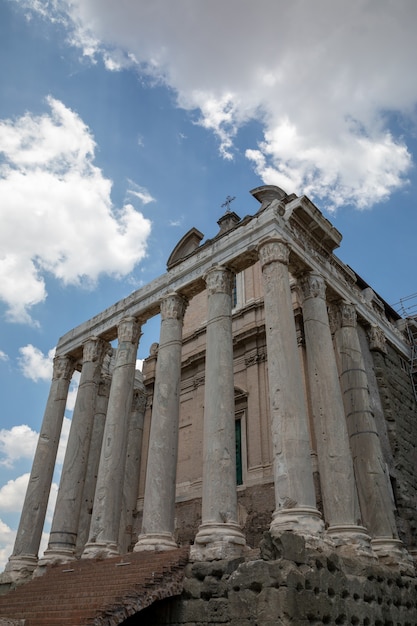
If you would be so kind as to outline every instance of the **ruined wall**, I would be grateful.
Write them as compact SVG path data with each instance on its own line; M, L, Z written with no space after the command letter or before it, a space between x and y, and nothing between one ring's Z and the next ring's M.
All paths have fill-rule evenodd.
M127 626L138 624L145 626L204 626L225 624L231 626L285 626L289 625L306 626L312 624L380 626L414 626L417 622L417 578L412 575L402 575L372 561L343 558L330 552L326 554L305 549L304 539L287 532L279 541L272 542L268 534L263 544L262 558L253 558L189 564L187 568L183 594L178 598L157 603L123 622Z
M387 344L387 354L377 351L372 352L376 379L378 384L381 401L387 425L388 436L393 459L393 465L390 469L393 482L393 490L398 513L397 522L401 538L409 547L416 547L417 527L417 485L415 479L415 472L417 465L417 436L416 407L410 377L407 370L408 363L391 346Z

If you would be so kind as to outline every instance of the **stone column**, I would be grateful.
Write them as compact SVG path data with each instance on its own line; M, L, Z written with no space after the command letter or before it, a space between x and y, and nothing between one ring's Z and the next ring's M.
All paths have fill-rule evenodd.
M118 544L127 440L128 419L130 414L132 403L136 360L138 343L140 335L140 325L133 316L122 319L118 327L118 344L112 378L105 429L103 439L89 539L82 556L84 558L94 558L98 556L111 556L119 553Z
M177 547L174 537L175 507L176 473L177 465L181 369L182 335L183 317L187 303L180 294L173 293L165 297L161 303L161 326L159 347L156 368L147 468L145 487L142 531L134 550L171 549Z
M132 408L129 420L127 452L126 456L125 475L123 489L123 500L121 516L119 539L119 545L122 553L127 552L130 546L132 538L132 527L134 514L137 506L140 472L144 418L146 403L146 390L143 383L142 372L136 371L136 387L134 391Z
M272 239L260 244L259 249L259 257L262 269L269 388L270 410L274 462L275 508L270 530L275 537L287 529L309 537L322 533L323 525L320 514L316 507L307 410L303 383L302 366L298 349L288 267L289 257L289 248L284 241Z
M37 564L39 548L45 519L56 459L69 387L75 364L73 359L68 356L58 356L54 358L52 382L30 476L13 552L5 569L5 576L9 577L11 582L25 578L31 575Z
M365 528L357 524L355 513L357 496L342 396L333 346L325 296L326 289L323 277L313 272L309 272L300 277L300 284L303 295L303 311L309 384L318 455L318 461L323 499L324 516L328 527L327 532L337 546L351 545L355 549L371 555L370 540Z
M94 498L97 480L98 470L103 438L106 418L111 380L109 376L103 376L99 384L97 394L94 421L88 458L87 470L85 480L82 499L82 505L80 513L76 546L76 553L78 558L82 553L89 536Z
M50 534L48 547L42 560L39 565L60 561L64 562L75 558L75 552L81 506L89 453L96 401L103 360L108 344L97 337L92 337L83 345L83 359L80 379L62 471L61 477Z
M233 282L233 272L223 267L216 266L209 270L205 277L208 297L208 311L206 335L206 362L204 412L202 502L202 521L191 550L191 559L198 560L222 559L242 555L246 547L245 538L237 522L236 456L235 431L233 348L231 311L232 307L231 298Z
M360 506L364 522L372 537L372 546L377 553L397 553L403 543L399 542L394 513L394 504L391 496L388 477L372 409L367 378L356 325L357 321L355 308L351 303L343 303L332 307L332 321L335 329L334 340L348 431L354 466Z

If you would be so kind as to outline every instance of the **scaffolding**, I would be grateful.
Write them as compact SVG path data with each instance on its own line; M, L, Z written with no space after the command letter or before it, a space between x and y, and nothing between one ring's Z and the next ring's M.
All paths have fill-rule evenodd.
M405 331L407 335L410 346L410 356L409 371L413 388L414 396L417 404L417 293L415 293L402 299L393 307L403 317L405 324Z

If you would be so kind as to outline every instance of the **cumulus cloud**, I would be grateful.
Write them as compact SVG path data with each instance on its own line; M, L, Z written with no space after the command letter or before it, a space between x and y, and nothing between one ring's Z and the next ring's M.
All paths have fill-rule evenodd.
M10 468L20 459L32 459L36 448L38 437L38 433L30 428L27 424L14 426L10 429L0 429L0 465Z
M0 571L4 571L3 570L8 560L8 558L12 552L16 534L16 531L11 529L9 526L0 519Z
M290 192L303 192L322 199L330 209L348 203L362 209L384 199L405 183L411 163L410 153L401 137L390 132L390 114L412 116L417 100L417 84L414 78L417 55L414 39L417 5L413 0L389 1L354 0L346 4L329 0L294 0L290 2L271 0L227 0L198 1L176 0L175 11L167 10L167 0L154 0L151 4L126 0L122 5L114 0L60 0L52 2L37 0L16 0L25 6L66 23L71 42L96 61L101 55L110 70L134 65L144 75L167 85L176 92L178 106L198 112L199 123L216 134L224 157L233 158L235 139L241 127L250 120L257 120L263 126L263 138L258 144L245 146L247 157L264 182L278 184Z
M20 512L22 508L30 475L29 473L26 473L13 480L10 480L0 488L0 501L1 503L0 508L2 513L7 512Z
M55 347L50 350L47 355L44 355L42 351L31 344L29 344L20 348L19 365L24 376L36 382L40 380L46 381L50 381L52 377L53 365L53 360L55 353Z
M0 361L8 361L9 359L8 355L4 352L5 351L0 350Z
M45 277L49 274L66 284L94 283L102 272L118 276L128 274L145 255L147 238L150 231L150 222L129 203L117 210L112 204L110 195L112 184L94 164L95 142L88 128L76 113L54 98L47 97L49 112L38 116L28 113L17 119L0 120L0 186L2 227L0 233L0 299L6 303L10 321L31 322L30 309L47 297Z

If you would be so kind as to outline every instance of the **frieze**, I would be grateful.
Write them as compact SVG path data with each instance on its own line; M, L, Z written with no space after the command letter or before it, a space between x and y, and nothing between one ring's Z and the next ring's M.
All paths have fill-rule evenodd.
M166 296L161 302L160 308L161 316L161 320L171 319L182 320L188 303L187 299L179 294L175 293L171 293Z
M66 356L56 356L53 361L53 380L59 379L70 380L75 369L75 361L72 357Z
M262 268L273 262L279 262L288 265L289 259L290 250L286 242L279 240L268 240L268 241L261 243L258 248L259 258Z
M209 295L220 293L232 294L234 278L234 273L227 268L219 266L209 270L204 277L207 286L207 290Z
M133 344L137 343L141 335L141 326L134 317L126 317L121 320L118 326L118 339L119 343L124 342L130 342Z

